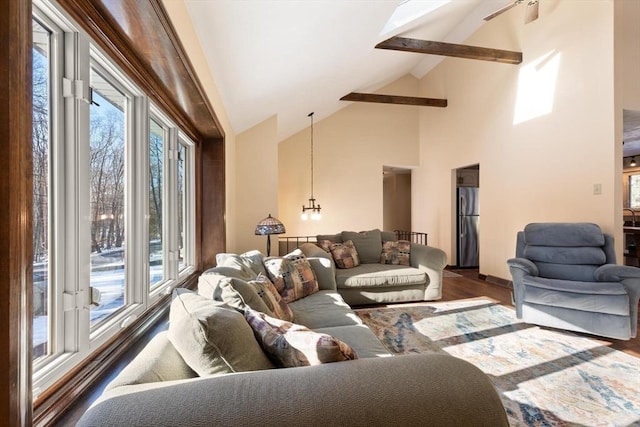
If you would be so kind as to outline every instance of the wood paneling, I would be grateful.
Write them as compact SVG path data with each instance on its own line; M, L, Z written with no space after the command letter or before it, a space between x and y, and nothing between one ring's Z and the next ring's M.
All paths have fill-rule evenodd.
M447 107L447 100L445 99L426 98L422 97L401 96L395 95L373 94L352 92L340 98L340 100L347 101L382 103L407 105L420 106L443 107Z
M201 269L205 269L215 266L215 254L226 251L225 226L225 213L226 209L225 190L225 153L223 141L211 141L203 145L201 159L203 190L201 208L202 221L201 226Z
M111 0L59 0L61 5L91 36L134 80L160 107L170 114L189 135L192 139L207 138L222 138L224 133L196 74L160 0L137 0L133 1Z
M0 209L0 275L3 285L0 294L0 359L4 363L0 385L0 419L4 425L19 426L31 424L31 393L30 374L31 366L32 242L31 232L32 222L31 121L31 1L19 0L7 0L0 3L0 54L3 60L0 70L0 91L2 95L0 103Z
M399 37L393 37L376 45L376 48L413 52L418 53L438 55L470 59L490 61L511 64L520 64L522 61L522 53L518 52L488 48L456 44Z

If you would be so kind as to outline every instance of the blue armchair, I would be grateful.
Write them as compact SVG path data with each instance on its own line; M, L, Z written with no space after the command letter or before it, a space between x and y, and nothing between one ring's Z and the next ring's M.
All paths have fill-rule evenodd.
M598 225L589 223L533 223L517 234L516 257L507 261L513 278L514 295L517 317L528 323L581 332L612 338L627 340L636 336L638 322L637 318L640 293L640 268L616 265L612 236L602 233Z

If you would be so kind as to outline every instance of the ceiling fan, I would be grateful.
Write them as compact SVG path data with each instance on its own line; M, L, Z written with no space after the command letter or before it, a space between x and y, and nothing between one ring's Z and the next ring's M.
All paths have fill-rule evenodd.
M538 18L539 6L539 0L514 0L513 2L505 6L489 15L483 18L486 22L509 10L514 7L526 2L527 4L527 8L525 16L525 24L533 21Z

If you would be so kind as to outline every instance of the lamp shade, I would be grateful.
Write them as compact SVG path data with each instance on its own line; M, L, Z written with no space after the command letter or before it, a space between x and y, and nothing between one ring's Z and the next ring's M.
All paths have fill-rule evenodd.
M274 217L269 214L269 216L261 220L257 225L255 231L255 235L261 235L282 234L286 232L285 226L281 221Z

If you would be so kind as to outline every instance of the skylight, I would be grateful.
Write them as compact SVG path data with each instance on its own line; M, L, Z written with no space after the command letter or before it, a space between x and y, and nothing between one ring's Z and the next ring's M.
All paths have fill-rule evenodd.
M452 0L405 0L397 6L389 21L385 25L380 35L384 35L390 33L428 14L446 4Z

